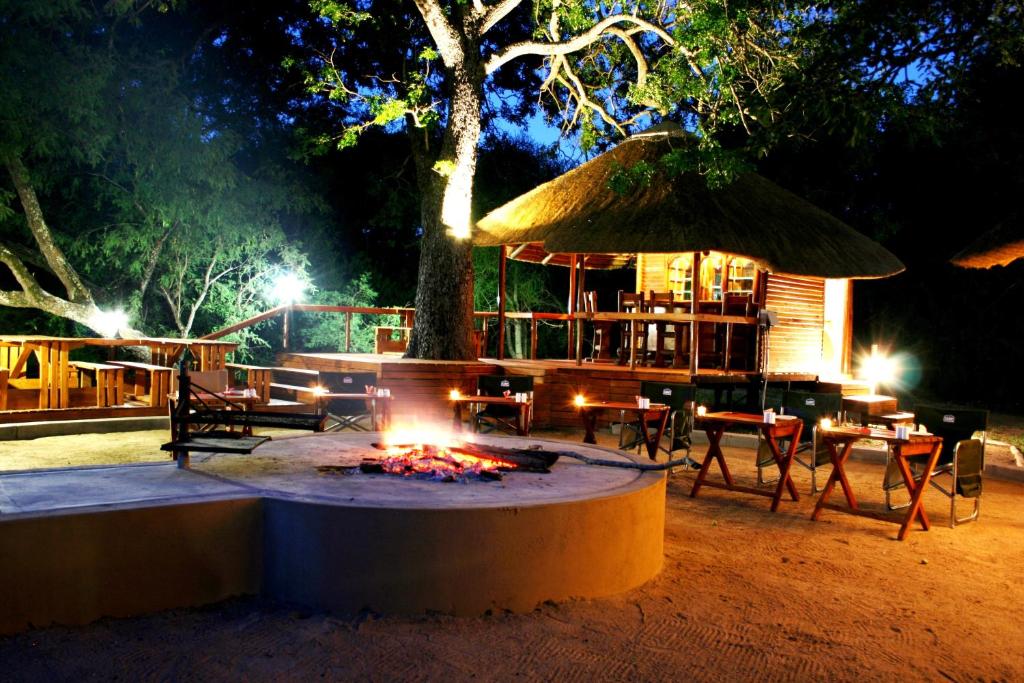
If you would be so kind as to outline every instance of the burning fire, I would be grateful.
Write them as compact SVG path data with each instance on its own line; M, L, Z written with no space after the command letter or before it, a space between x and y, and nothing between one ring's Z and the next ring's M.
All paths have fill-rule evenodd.
M498 480L502 478L500 470L515 469L514 464L484 457L470 453L472 446L459 439L451 432L441 428L417 426L413 428L396 428L381 435L385 456L374 463L387 473L443 481L466 481L471 478Z

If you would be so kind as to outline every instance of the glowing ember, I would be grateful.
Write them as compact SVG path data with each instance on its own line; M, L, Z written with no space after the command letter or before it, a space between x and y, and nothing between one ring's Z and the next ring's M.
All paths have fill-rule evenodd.
M502 478L500 471L514 469L514 464L471 455L460 451L454 446L416 445L389 446L379 464L384 472L405 476L412 476L441 481L465 481L471 478L498 480Z

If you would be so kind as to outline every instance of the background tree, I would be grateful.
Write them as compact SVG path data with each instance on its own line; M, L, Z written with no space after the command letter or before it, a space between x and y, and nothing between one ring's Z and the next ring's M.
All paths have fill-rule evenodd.
M268 105L278 101L238 77L238 62L255 61L250 47L230 43L221 17L155 11L152 3L123 6L111 13L80 2L51 3L7 2L0 6L0 15L12 38L3 42L0 64L6 96L0 106L0 154L12 184L0 184L0 259L10 272L0 273L0 304L40 309L109 335L95 297L108 308L125 307L135 324L153 333L188 334L233 322L266 307L267 279L286 265L301 271L307 264L295 232L315 244L324 261L332 261L325 220L327 208L308 172L288 158L291 132ZM279 66L281 56L262 53L263 59Z

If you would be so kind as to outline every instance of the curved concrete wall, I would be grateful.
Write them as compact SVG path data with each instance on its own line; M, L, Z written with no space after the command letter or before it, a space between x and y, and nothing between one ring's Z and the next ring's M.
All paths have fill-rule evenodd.
M489 609L528 611L544 600L603 597L639 586L659 573L663 560L665 479L662 473L647 473L610 496L526 506L441 509L356 508L314 502L252 497L190 502L182 501L0 518L0 635L53 624L81 625L105 616L124 617L173 608L207 604L240 594L264 594L272 598L346 612L368 608L385 613L420 613L431 610L460 615L480 614Z
M276 500L266 500L264 551L264 592L274 598L349 612L366 608L385 613L419 613L431 611L460 615L478 615L490 609L526 612L545 600L606 597L639 586L658 574L663 564L665 481L661 473L649 475L658 480L609 497L522 507L410 510L341 507Z

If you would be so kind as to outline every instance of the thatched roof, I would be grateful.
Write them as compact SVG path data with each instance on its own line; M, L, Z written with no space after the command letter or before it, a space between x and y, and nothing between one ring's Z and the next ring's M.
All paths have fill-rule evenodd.
M714 250L747 256L773 272L831 278L875 278L893 275L905 269L902 263L885 248L820 209L755 173L743 174L724 189L709 190L703 177L691 172L670 177L662 170L646 185L620 195L608 187L611 176L643 160L660 168L660 161L671 149L687 143L681 128L670 131L662 130L632 137L611 150L505 204L478 221L474 241L478 246L536 243L516 257L539 261L538 253L609 255L607 268L625 264L630 253L669 253ZM596 259L589 267L602 267Z
M983 234L975 241L962 251L952 258L952 262L957 265L970 268L989 268L995 266L1005 266L1020 258L1024 258L1024 221L1015 221L997 227Z

